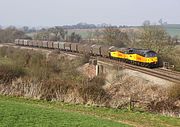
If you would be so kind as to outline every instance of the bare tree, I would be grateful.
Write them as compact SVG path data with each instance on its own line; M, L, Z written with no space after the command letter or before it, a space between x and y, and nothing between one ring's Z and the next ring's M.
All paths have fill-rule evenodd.
M140 37L139 47L141 47L154 50L155 51L160 54L162 54L166 53L172 49L174 47L175 43L174 44L171 38L167 33L163 27L158 25L144 25L142 29L142 31Z
M34 37L34 39L40 40L44 40L57 41L66 41L67 31L65 31L62 27L56 26L57 27L53 27L48 29L43 29L45 28L42 29L38 32L37 33Z
M129 41L130 41L128 37L127 33L121 31L119 28L108 27L104 29L103 32L103 37L104 43L108 45L112 45L121 47L127 45L128 45Z
M77 34L75 32L71 33L71 35L69 37L69 41L74 42L79 42L83 39L82 38L79 34Z
M103 37L102 38L103 34L102 30L96 29L94 33L94 37L97 43L100 43L101 42Z
M5 29L1 29L0 32L0 42L3 43L10 43L14 42L15 39L19 38L28 39L32 39L26 35L25 34L24 32L17 29L16 28L11 26L12 27L9 27Z
M139 36L140 30L132 29L128 29L127 32L128 37L130 41L129 42L128 47L136 47L137 43L139 40L140 39L138 39L140 35Z
M94 35L93 31L88 31L87 34L87 38L88 42L92 42L94 38L93 35L94 37L93 33Z

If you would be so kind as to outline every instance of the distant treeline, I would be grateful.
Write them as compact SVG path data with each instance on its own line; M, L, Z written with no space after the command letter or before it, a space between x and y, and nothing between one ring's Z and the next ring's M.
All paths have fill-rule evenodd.
M104 28L108 27L119 28L128 28L133 26L119 25L120 26L116 25L113 25L104 23L96 25L94 24L83 23L79 23L74 25L70 25L54 26L55 27L60 27L64 29L89 29ZM41 30L52 28L50 27L34 27L24 26L20 28L18 28L18 29L26 33L30 33L34 32L43 31ZM4 27L0 25L0 29L3 29ZM16 27L14 26L8 26L11 27Z
M103 28L109 27L120 28L127 28L130 26L123 25L121 26L120 24L120 26L108 24L105 23L96 25L94 24L83 23L79 23L75 25L67 25L61 26L65 29L88 29Z

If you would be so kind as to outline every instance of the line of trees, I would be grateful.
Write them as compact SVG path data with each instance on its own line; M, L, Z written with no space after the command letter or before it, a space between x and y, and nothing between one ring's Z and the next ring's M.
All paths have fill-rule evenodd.
M58 26L54 27L46 29L42 29L33 36L33 39L40 40L59 41L66 41L77 42L81 42L82 38L81 35L77 34L74 32L73 32L69 35L67 30L66 30L61 27Z
M23 31L16 29L18 28L13 27L9 27L5 29L0 28L0 43L10 43L15 42L13 41L17 38L32 39L26 35L25 34Z

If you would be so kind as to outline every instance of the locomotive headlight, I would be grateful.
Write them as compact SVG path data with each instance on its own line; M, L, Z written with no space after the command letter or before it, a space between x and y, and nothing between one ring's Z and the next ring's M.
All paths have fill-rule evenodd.
M156 58L155 56L154 61L157 62L157 57Z

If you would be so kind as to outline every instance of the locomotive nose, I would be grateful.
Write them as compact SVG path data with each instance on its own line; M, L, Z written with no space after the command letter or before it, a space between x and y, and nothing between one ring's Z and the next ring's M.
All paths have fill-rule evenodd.
M147 61L149 63L156 63L158 61L157 58L158 57L154 57L152 58L148 58Z

